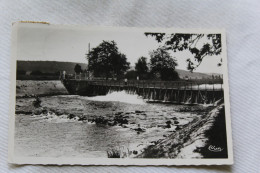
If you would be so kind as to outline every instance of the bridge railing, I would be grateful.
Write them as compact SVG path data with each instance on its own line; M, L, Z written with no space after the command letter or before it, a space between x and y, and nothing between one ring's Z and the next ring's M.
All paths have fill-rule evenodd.
M202 90L222 90L223 88L223 84L221 83L214 83L210 82L204 83L206 82L186 81L159 81L139 80L132 80L125 82L122 80L86 80L92 85L106 86L125 87L135 87L144 88L148 88L171 89L179 89Z
M109 79L107 80L103 78L96 78L92 79L88 78L86 74L84 73L80 73L82 74L70 74L66 75L66 79L73 80L78 80L87 81L91 84L93 85L110 86L115 86L122 87L126 86L130 87L149 88L171 89L183 89L210 90L223 90L223 80L221 79L217 80L203 79L184 80L174 81L169 81L141 80L129 80L126 82L123 80L117 80Z

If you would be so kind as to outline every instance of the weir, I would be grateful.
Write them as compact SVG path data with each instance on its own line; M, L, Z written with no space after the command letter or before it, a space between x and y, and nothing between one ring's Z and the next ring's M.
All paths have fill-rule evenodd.
M112 92L119 91L125 91L129 94L136 94L140 96L144 99L149 102L167 102L181 104L211 104L218 100L223 99L224 95L222 84L213 84L197 83L185 81L178 82L174 81L170 82L162 81L130 81L126 83L122 81L94 80L67 79L63 79L62 82L67 90L71 94L86 96L94 96L105 95Z

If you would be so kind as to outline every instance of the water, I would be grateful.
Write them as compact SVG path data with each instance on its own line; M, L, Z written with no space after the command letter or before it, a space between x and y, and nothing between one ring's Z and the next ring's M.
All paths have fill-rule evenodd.
M222 84L202 84L198 85L189 85L181 87L179 88L183 89L187 89L200 90L222 90L223 88Z
M143 104L141 105L145 104L145 102L142 98L137 95L131 95L126 93L126 91L122 90L124 91L114 92L110 93L105 96L99 96L86 98L89 100L100 101L105 101L120 102L132 104Z
M185 125L195 121L201 117L204 110L203 106L194 106L165 104L147 103L141 98L136 95L131 95L123 91L110 93L106 96L86 97L71 95L66 95L41 97L41 107L48 112L43 112L38 115L22 113L16 115L15 126L15 153L20 156L57 157L76 157L99 158L107 158L107 151L113 148L118 148L130 151L136 151L141 152L143 148L155 141L162 139L175 131L176 127ZM111 126L87 121L79 121L79 117L83 116L90 120L97 117L101 117L109 119L113 119L118 114L122 115L128 120L128 124ZM32 105L35 98L17 98L16 103L16 111L22 110L25 111L36 111ZM166 121L172 121L171 128L166 128ZM135 129L139 127L145 130L143 132L139 132ZM67 116L71 114L76 116L70 119Z

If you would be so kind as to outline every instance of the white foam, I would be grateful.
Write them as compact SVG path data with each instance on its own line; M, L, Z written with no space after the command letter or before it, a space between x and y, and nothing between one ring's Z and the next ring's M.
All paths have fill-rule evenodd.
M123 89L123 91L115 92L110 93L105 96L98 96L92 97L88 97L88 100L99 101L112 101L128 103L133 104L146 104L144 100L137 95L135 94L136 95L131 94L127 94Z

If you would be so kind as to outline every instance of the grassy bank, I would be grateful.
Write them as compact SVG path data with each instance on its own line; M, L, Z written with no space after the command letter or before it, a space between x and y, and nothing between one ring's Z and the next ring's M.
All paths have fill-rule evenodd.
M66 89L61 82L57 80L55 81L43 81L25 80L17 80L16 83L16 97L25 97L44 96L48 96L55 95L68 94L67 90Z

